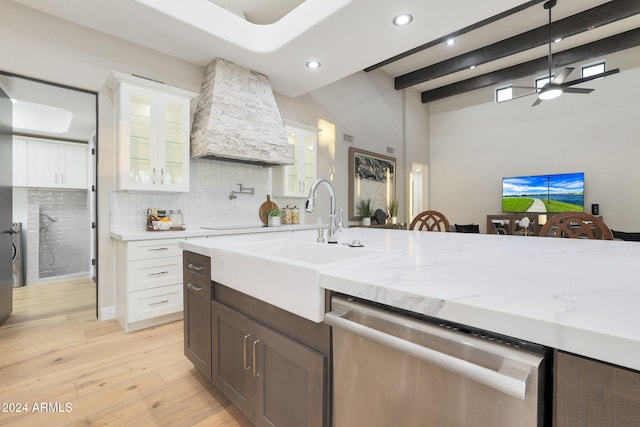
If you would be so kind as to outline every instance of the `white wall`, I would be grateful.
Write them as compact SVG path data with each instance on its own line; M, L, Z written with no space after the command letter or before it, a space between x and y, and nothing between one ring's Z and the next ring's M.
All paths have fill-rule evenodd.
M486 226L486 214L501 214L501 177L585 171L585 211L590 212L591 203L600 203L600 213L610 228L626 231L640 231L636 213L640 211L640 198L637 190L640 185L640 169L637 162L640 156L640 47L606 57L609 69L622 68L619 74L586 83L581 86L597 89L589 95L564 94L560 98L532 107L534 96L497 104L493 100L493 87L433 103L429 105L430 149L429 156L430 178L430 207L445 213L452 223L478 223L483 231ZM579 63L570 79L579 77Z

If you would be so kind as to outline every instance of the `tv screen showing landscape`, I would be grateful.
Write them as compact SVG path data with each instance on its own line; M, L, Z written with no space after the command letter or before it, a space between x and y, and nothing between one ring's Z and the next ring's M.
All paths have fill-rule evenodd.
M551 212L584 211L584 173L574 173L512 177L503 178L502 209L503 213L522 213L526 212L539 213Z

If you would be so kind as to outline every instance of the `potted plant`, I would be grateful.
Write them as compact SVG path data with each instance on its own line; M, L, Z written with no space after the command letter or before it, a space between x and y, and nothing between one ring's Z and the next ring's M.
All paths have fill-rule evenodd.
M398 205L398 201L396 200L391 200L390 202L389 209L390 223L393 224L397 224Z
M358 210L362 218L363 225L367 226L371 225L371 218L372 214L371 199L361 199L358 203Z
M278 209L273 209L275 210L272 210L267 213L268 219L268 226L271 227L281 226L282 211Z

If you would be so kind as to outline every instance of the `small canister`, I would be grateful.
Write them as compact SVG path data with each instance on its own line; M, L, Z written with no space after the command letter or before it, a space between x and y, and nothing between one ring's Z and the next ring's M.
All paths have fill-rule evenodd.
M282 222L284 224L291 224L292 218L292 213L291 209L288 205L283 209Z
M172 222L172 228L182 229L183 227L183 215L181 211L182 210L173 211L175 210L170 210L168 215L170 218Z
M292 213L292 224L299 224L299 208L296 206L295 206L291 209Z

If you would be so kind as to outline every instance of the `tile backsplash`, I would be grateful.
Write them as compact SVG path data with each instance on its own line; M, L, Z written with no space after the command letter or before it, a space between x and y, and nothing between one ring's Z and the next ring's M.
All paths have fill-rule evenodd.
M26 272L28 284L36 283L48 278L63 276L82 275L88 275L91 268L91 213L89 192L80 190L62 190L29 188L28 193L28 204L27 208L28 218L26 245Z
M140 192L126 191L113 191L111 195L111 231L135 231L144 230L146 226L146 212L148 208L153 208L182 211L185 225L189 228L196 228L204 226L262 225L258 214L260 206L266 201L267 194L271 194L271 172L269 167L241 163L204 159L192 159L190 166L190 191L185 193ZM232 190L238 191L240 182L246 188L255 187L255 195L239 194L233 201L229 197ZM304 199L273 199L280 206L292 205L302 206Z

